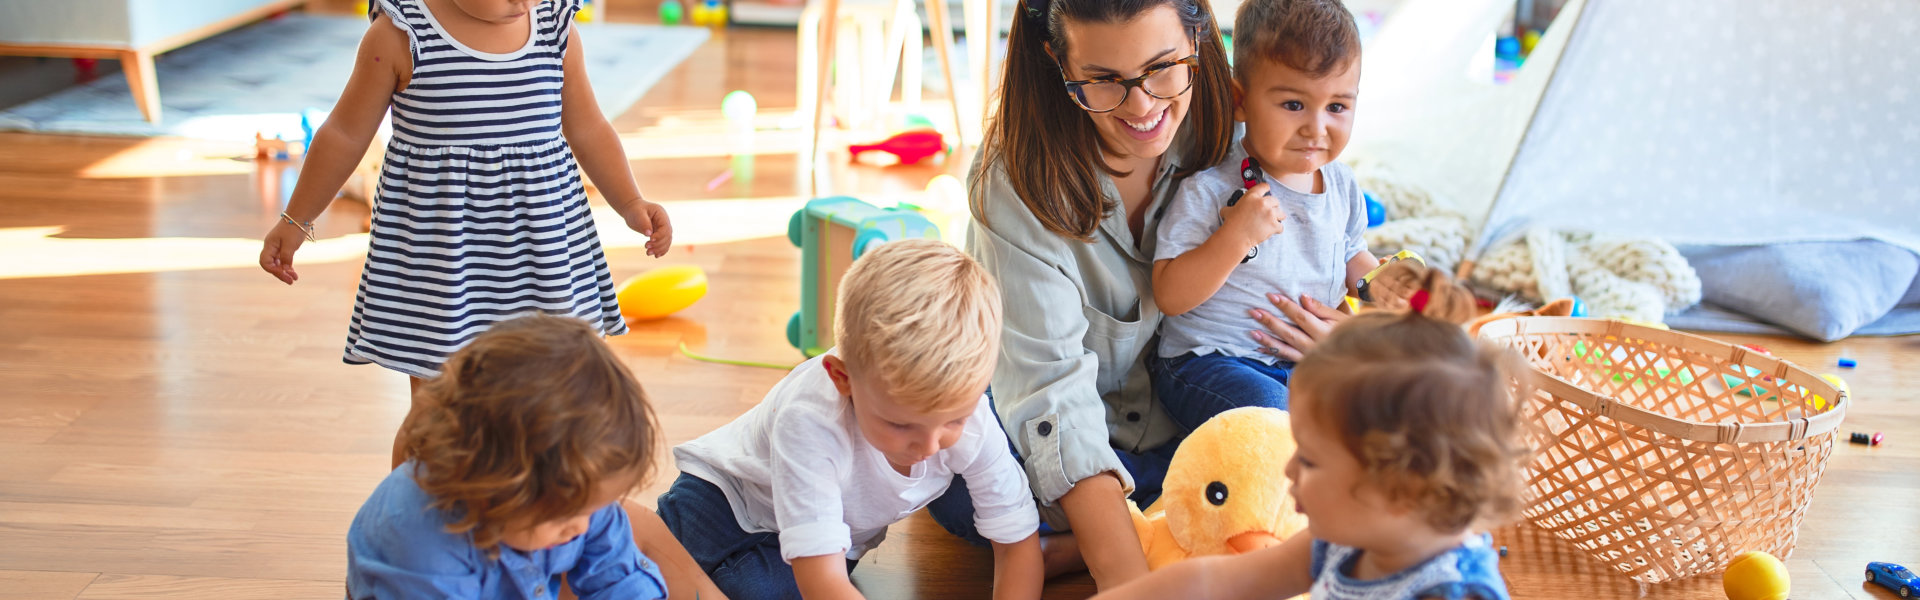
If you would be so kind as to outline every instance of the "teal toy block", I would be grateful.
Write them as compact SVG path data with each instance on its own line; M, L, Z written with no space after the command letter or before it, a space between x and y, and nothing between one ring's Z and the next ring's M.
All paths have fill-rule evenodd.
M855 198L838 196L811 200L790 218L788 233L789 240L802 250L801 307L788 321L787 340L808 357L816 356L834 346L833 323L839 283L852 263L866 252L885 242L916 238L939 239L939 230L932 222L916 212L893 208L879 208Z

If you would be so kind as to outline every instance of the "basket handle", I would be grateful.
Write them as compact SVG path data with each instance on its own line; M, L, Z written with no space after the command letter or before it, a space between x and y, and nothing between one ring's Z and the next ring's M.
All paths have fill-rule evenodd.
M1837 429L1850 404L1847 391L1840 391L1833 407L1817 415L1761 424L1746 424L1735 422L1709 423L1693 423L1644 410L1581 388L1555 375L1529 369L1537 388L1573 403L1584 411L1668 435L1694 441L1718 443L1749 443L1795 441Z

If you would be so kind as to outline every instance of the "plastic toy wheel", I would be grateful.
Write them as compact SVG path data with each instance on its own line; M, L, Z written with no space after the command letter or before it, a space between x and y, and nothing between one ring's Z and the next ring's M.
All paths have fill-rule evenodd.
M1899 592L1900 598L1912 598L1914 593L1913 588L1909 587L1902 587Z
M1876 578L1875 573L1870 569L1865 570L1865 579L1867 583L1871 583L1875 582Z
M885 231L878 229L866 229L857 234L852 245L853 260L858 260L866 252L888 241L888 235Z
M790 318L787 324L786 331L786 336L791 346L798 349L802 348L800 339L801 327L801 312L795 312Z
M789 241L796 247L803 247L803 229L806 210L802 209L794 213L790 219L787 234Z

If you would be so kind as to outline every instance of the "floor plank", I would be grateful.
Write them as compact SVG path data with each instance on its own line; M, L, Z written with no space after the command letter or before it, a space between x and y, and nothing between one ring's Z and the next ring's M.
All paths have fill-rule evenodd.
M39 600L70 599L75 597L85 588L98 577L99 573L85 573L50 571L30 571L0 570L0 600Z

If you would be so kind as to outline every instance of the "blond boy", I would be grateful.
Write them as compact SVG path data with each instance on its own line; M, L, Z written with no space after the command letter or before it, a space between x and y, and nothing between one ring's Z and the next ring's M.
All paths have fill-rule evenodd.
M1002 312L997 285L979 264L950 246L929 239L888 243L858 259L842 281L835 323L837 347L797 367L770 391L763 402L732 423L673 450L682 475L659 500L659 515L721 589L731 598L861 598L848 576L859 558L883 539L887 527L940 497L958 474L971 492L977 530L993 543L996 565L995 598L1038 598L1042 578L1037 513L1023 471L1010 452L1002 428L983 397L997 352Z

